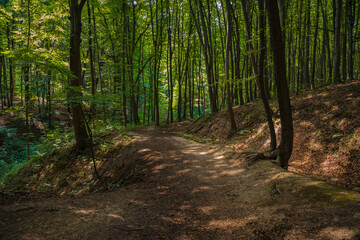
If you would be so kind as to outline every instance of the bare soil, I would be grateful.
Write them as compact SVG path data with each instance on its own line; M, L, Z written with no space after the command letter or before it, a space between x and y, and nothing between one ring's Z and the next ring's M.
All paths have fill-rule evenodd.
M67 197L31 200L0 205L0 239L6 239L168 239L360 239L360 195L355 193L285 171L268 161L260 161L249 167L243 155L222 147L197 143L180 137L173 133L173 129L148 127L132 133L136 140L132 144L132 151L125 156L137 162L137 180L125 187L95 194L77 197Z

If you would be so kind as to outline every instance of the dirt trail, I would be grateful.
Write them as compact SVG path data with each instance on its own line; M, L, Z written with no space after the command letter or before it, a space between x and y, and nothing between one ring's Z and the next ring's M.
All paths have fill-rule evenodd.
M214 146L199 144L179 137L165 129L145 128L134 133L136 139L133 152L128 156L137 159L143 168L144 179L126 187L111 192L99 193L77 198L57 198L17 203L0 206L0 239L360 239L360 197L357 193L342 192L334 197L322 194L314 194L299 186L299 182L305 186L316 186L322 183L291 174L285 173L270 162L259 162L249 167L240 156ZM332 193L334 188L324 185L327 192Z

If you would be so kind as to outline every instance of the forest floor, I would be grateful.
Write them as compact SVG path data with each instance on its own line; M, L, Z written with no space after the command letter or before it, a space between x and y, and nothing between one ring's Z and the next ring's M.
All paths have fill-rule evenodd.
M155 239L360 239L360 194L339 188L285 171L269 161L259 161L249 167L243 155L225 147L197 143L178 136L175 132L176 128L163 128L145 127L131 133L134 139L131 145L131 150L125 157L137 162L137 180L125 187L83 196L24 200L16 203L2 202L0 208L0 239Z
M305 91L291 98L294 128L294 137L293 152L289 164L289 171L335 184L342 187L360 192L360 81L354 82ZM270 146L270 136L261 100L233 108L238 128L237 133L229 137L230 122L227 111L223 110L215 114L197 120L188 125L186 137L200 142L217 143L240 152L258 152L268 151ZM272 101L273 117L277 139L279 145L281 131L279 111L276 102Z

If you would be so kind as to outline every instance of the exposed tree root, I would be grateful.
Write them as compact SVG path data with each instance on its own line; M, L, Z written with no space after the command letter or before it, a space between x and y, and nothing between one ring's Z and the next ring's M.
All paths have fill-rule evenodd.
M189 132L189 134L192 134L196 133L204 127L204 126L202 123L199 127Z
M257 152L244 152L243 155L246 161L246 166L248 170L249 168L249 166L253 165L256 161L263 160L277 160L275 161L278 165L277 161L278 151L276 150L273 151L261 153Z
M206 132L203 133L202 136L206 136L209 132L211 128L214 123L213 121L211 124L210 123L206 131Z

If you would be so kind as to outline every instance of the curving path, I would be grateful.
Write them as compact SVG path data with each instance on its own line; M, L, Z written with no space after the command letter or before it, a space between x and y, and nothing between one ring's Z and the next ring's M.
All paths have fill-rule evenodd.
M158 129L149 127L134 132L136 139L132 153L127 156L138 160L144 174L143 180L118 190L75 198L55 198L0 206L0 239L156 239L360 239L360 198L358 194L335 189L338 193L335 197L317 192L312 193L302 186L320 186L332 194L333 188L319 182L284 172L270 162L261 161L252 166L248 166L240 155L219 147L195 143L175 135L166 129Z

